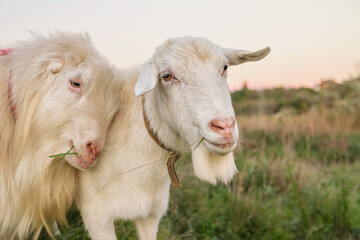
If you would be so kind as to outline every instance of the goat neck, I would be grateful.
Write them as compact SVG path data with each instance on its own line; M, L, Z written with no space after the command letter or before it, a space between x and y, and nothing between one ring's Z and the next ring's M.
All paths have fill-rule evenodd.
M167 168L168 172L171 182L171 186L174 187L179 187L182 185L181 184L177 175L174 164L178 161L181 155L180 153L171 149L166 147L159 139L152 129L150 125L150 123L146 115L145 106L145 95L146 94L142 95L142 109L144 121L147 130L152 139L162 148L171 153L168 155L167 162Z

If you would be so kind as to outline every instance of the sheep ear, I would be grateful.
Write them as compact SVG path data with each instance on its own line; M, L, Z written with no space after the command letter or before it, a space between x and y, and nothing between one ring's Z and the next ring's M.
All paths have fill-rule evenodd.
M227 49L229 48L224 49L226 57L227 57L230 63L230 65L237 65L245 62L252 61L257 61L262 59L269 54L270 50L271 50L270 47L266 47L266 48L256 51L252 52L250 51L231 49Z
M48 64L47 72L51 74L56 74L60 72L62 70L64 63L63 61L52 61L54 62L50 62L49 66Z
M136 96L140 96L145 93L153 89L156 85L157 84L159 71L157 65L155 64L150 60L147 60L143 65L137 82L135 86L135 94Z

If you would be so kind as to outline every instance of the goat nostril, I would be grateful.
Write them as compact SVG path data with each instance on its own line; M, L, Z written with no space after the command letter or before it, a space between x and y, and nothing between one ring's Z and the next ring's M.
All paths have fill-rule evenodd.
M86 143L86 146L87 152L89 156L89 157L94 159L100 154L101 150L101 149L97 143L92 141L90 141Z
M223 135L232 135L235 125L235 119L224 118L222 119L215 119L211 120L208 124L208 126L210 129L212 131L218 134Z

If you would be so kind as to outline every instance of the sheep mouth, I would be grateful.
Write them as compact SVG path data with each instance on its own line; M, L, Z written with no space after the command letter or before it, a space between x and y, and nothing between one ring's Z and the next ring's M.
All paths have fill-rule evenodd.
M83 160L80 154L77 150L75 145L74 145L72 141L70 143L73 147L73 152L79 153L74 156L72 157L74 157L77 164L77 165L83 169L87 169L93 166L95 162L94 162L91 164L85 163L87 162Z
M86 162L81 159L81 157L77 156L76 155L76 160L79 165L84 169L87 169L93 166L93 164L87 164Z

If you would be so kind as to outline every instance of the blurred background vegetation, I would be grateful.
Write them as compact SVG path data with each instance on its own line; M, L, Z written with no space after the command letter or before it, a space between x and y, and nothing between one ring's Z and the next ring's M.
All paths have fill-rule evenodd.
M236 160L239 171L230 185L212 186L199 180L193 176L190 156L183 156L177 167L183 186L178 189L171 189L170 205L167 213L162 220L159 227L158 239L315 239L360 239L360 146L360 77L339 84L331 80L323 81L314 89L310 88L289 89L279 88L257 91L249 90L245 83L243 89L232 94L233 102L239 126L242 132L242 143L235 152ZM75 207L68 213L69 227L62 230L63 235L57 239L89 239L84 229L80 216ZM118 221L116 230L119 239L136 239L136 233L133 223L126 221ZM40 239L50 239L44 232Z

